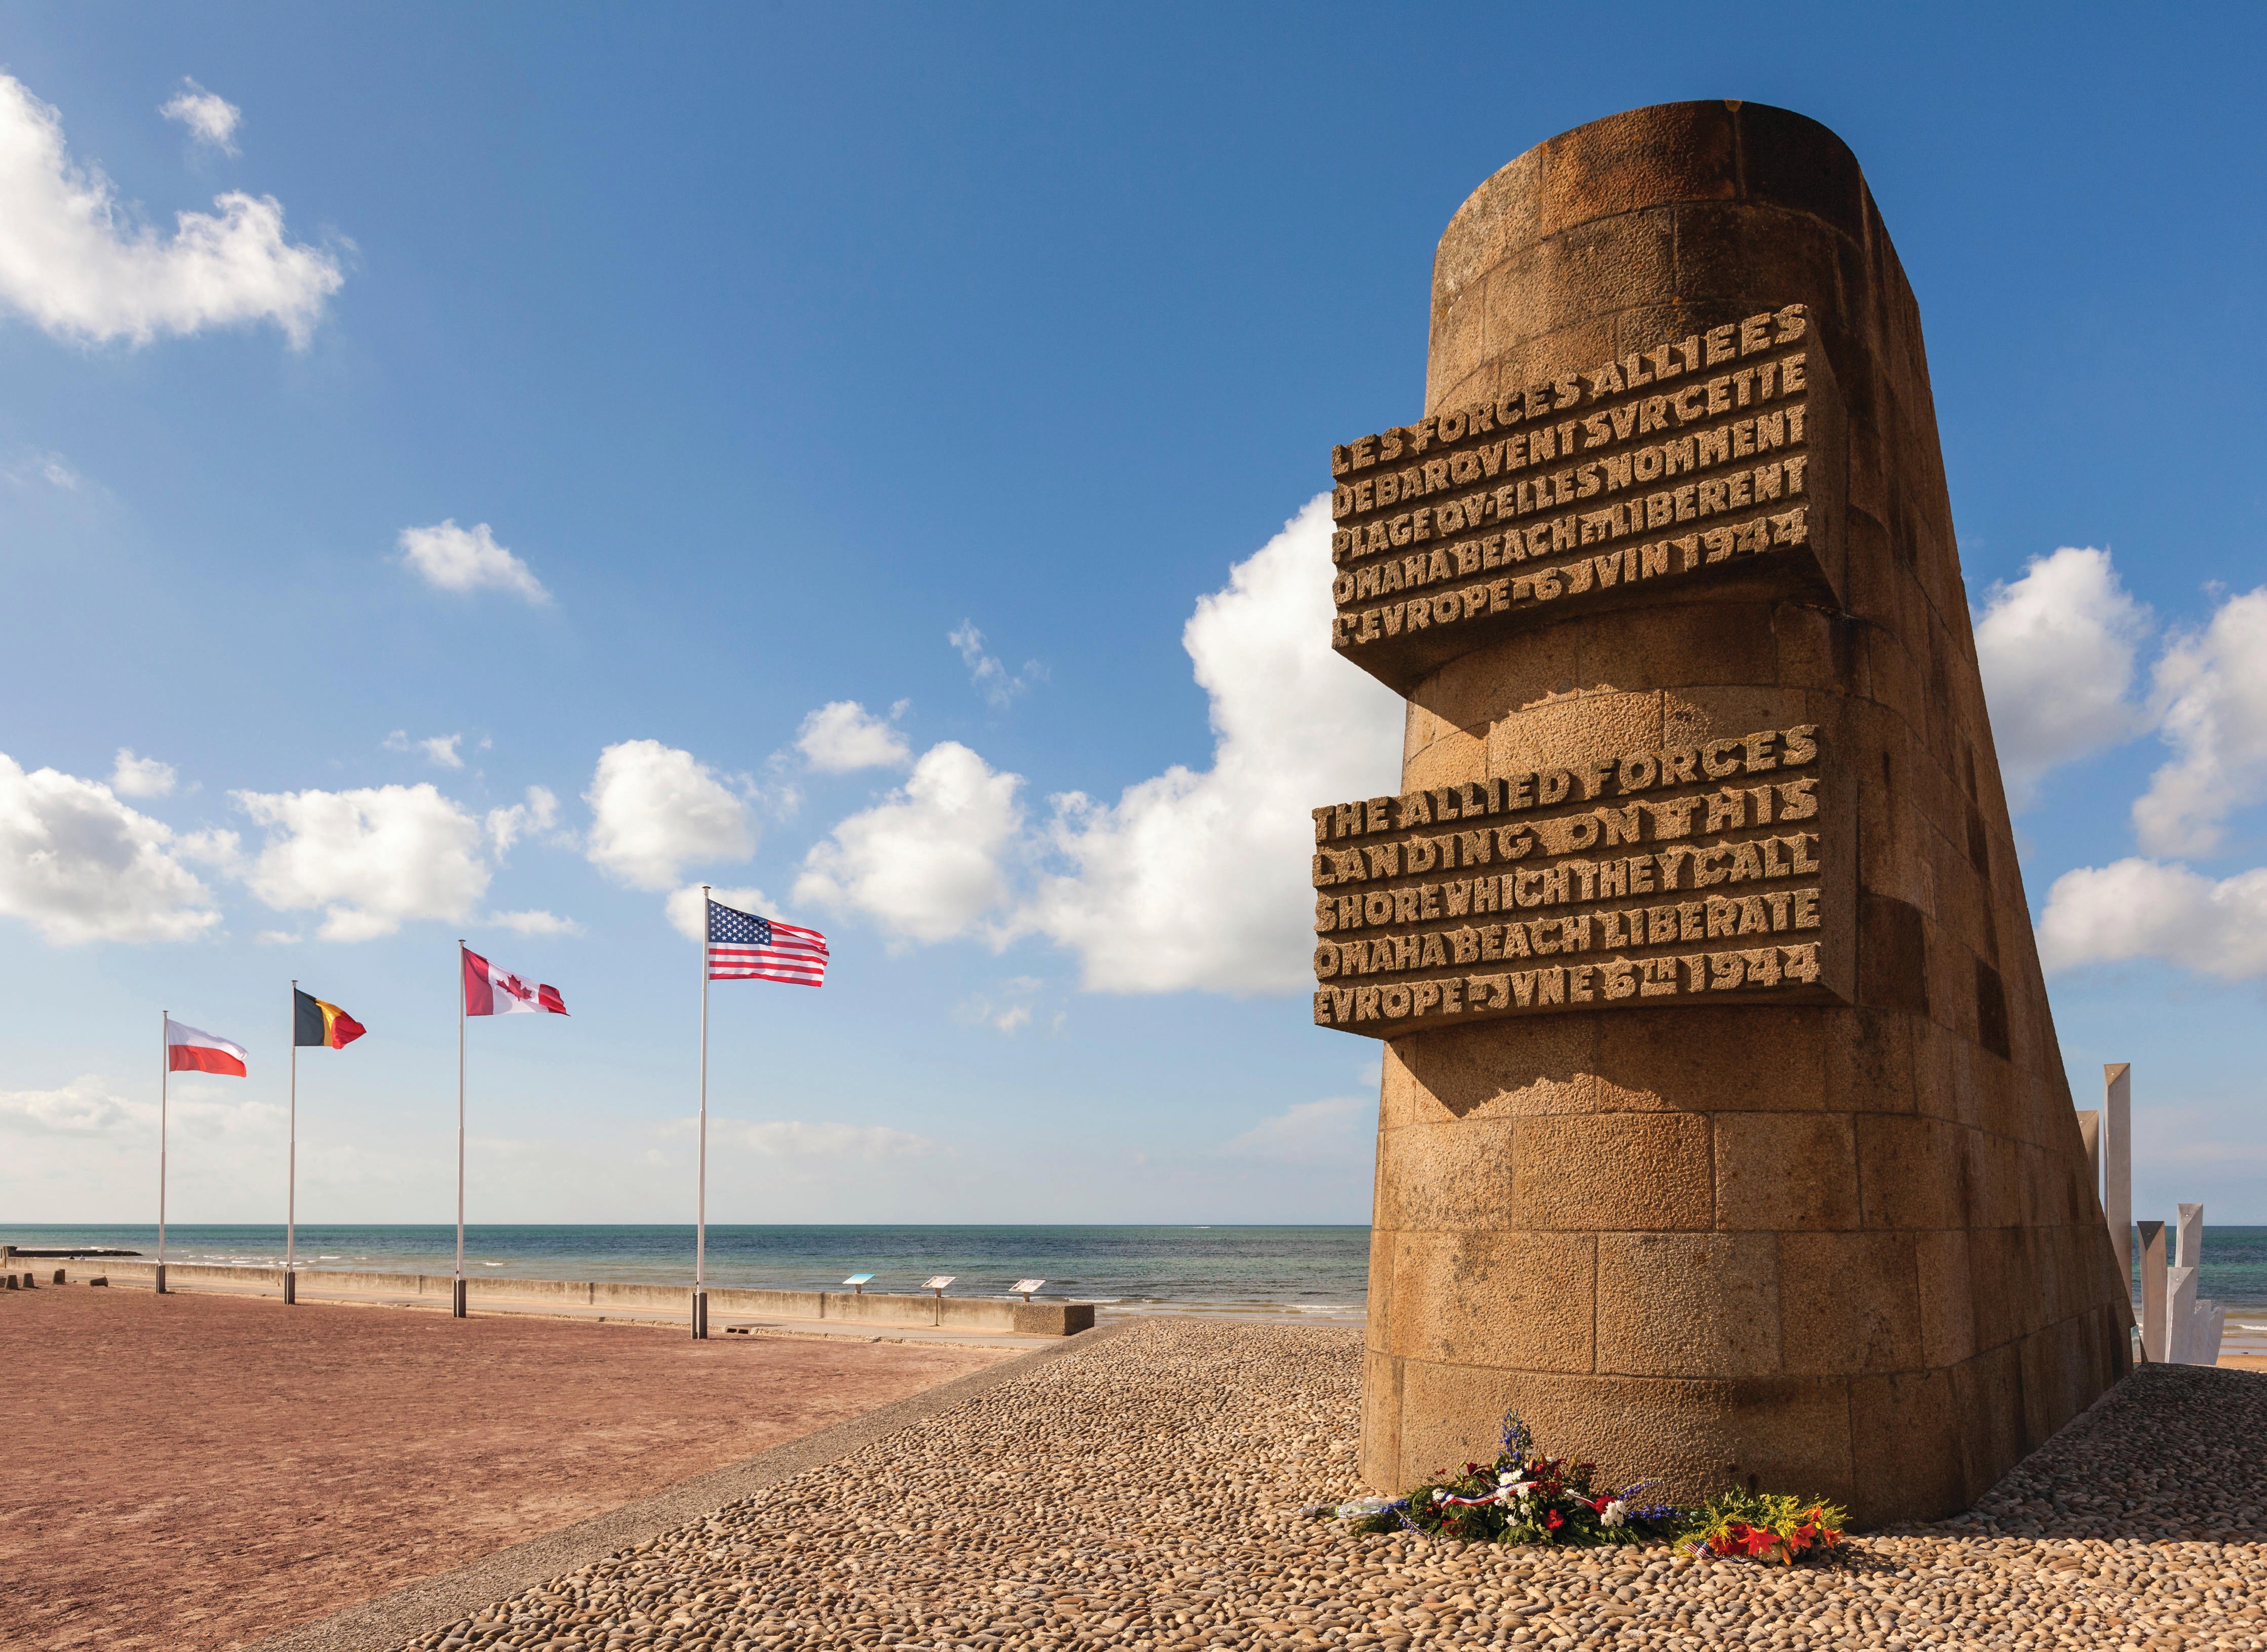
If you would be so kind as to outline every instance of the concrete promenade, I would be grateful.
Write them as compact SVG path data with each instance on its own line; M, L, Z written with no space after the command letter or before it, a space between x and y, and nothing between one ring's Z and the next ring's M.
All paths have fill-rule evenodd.
M1014 1299L712 1288L708 1292L711 1335L743 1331L752 1333L839 1334L861 1340L974 1340L987 1346L1034 1346L1092 1327L1095 1311L1092 1304ZM566 1281L505 1277L478 1277L466 1281L468 1311L647 1323L689 1322L691 1288L613 1281ZM448 1311L452 1276L342 1270L299 1269L295 1289L297 1299ZM281 1268L168 1263L168 1290L281 1297L284 1275ZM67 1264L71 1279L106 1276L114 1289L150 1289L157 1267L152 1261L106 1259Z

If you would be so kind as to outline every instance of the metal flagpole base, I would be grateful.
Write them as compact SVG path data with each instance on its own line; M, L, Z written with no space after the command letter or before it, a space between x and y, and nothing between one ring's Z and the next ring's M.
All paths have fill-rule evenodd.
M461 1318L467 1318L466 1292L466 1281L462 1277L453 1281L452 1296L452 1317Z
M285 1305L293 1305L296 1301L296 1270L286 1270L283 1275L282 1287L282 1299Z
M154 1269L154 1289L156 1294L167 1294L166 1270L166 1264L158 1263Z
M694 1340L708 1340L708 1293L703 1290L693 1293L692 1317L692 1335Z

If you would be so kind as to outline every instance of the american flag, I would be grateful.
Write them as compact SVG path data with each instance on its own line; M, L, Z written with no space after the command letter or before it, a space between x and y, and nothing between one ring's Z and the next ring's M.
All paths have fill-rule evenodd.
M738 911L710 899L708 903L707 966L709 980L757 980L822 987L829 949L821 933Z

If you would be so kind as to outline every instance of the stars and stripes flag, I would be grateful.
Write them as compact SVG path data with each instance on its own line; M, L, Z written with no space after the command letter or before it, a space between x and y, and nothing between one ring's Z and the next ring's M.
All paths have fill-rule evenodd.
M711 899L708 900L707 958L708 980L755 980L822 987L829 952L825 936L819 932L738 911Z

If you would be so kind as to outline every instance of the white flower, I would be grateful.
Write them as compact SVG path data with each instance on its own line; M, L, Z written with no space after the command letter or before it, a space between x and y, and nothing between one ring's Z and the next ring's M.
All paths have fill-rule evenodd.
M1625 1524L1628 1516L1627 1502L1624 1500L1618 1499L1610 1502L1601 1515L1602 1524L1607 1527L1617 1527Z

